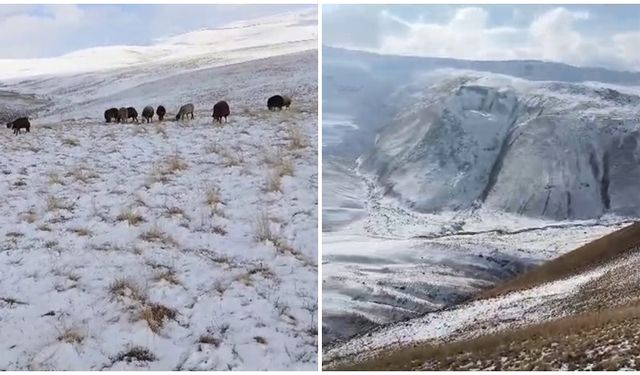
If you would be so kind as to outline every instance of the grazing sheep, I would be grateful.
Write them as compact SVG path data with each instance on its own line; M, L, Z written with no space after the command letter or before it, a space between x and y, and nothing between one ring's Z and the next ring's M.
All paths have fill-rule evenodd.
M21 131L21 129L25 128L27 132L30 132L30 123L27 117L21 117L7 124L7 128L9 128L13 129L14 135L18 135Z
M288 110L291 104L291 98L288 96L282 96L283 100L283 104Z
M146 119L147 123L152 122L152 118L154 115L154 110L152 106L147 106L143 109L142 116L142 117Z
M219 101L215 105L214 104L212 117L217 121L221 123L222 121L223 116L225 120L225 122L227 122L227 118L230 114L230 109L228 103L225 101Z
M281 109L284 105L284 98L280 95L274 95L268 99L267 105L269 110L275 110L276 108Z
M159 118L159 121L163 121L163 119L166 113L166 110L164 106L160 105L157 109L156 112Z
M180 120L185 118L186 116L188 120L188 114L191 114L191 119L195 119L193 114L194 110L194 105L190 103L189 104L183 105L179 110L177 115L176 116L176 120Z
M128 117L129 117L127 108L123 107L121 107L118 111L117 123L125 122L127 122Z
M139 122L138 119L138 113L135 108L131 107L129 107L127 108L128 114L128 118L130 118L137 123Z
M113 120L117 120L118 118L118 109L116 108L111 108L107 110L106 110L104 114L105 119L107 123L113 122L111 121Z

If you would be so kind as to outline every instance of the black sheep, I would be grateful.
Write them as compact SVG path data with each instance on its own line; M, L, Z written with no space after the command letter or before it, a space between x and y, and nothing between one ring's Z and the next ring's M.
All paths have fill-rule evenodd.
M130 118L137 123L138 121L138 113L135 108L131 107L128 107L127 109L128 113L128 117L126 118Z
M111 108L107 110L106 110L104 114L105 119L107 123L113 122L111 121L113 120L117 120L118 118L118 109L116 108Z
M281 109L285 105L284 98L280 95L274 95L268 99L267 105L269 110L275 110L276 108Z
M27 132L30 132L30 123L27 117L21 117L7 124L7 128L13 129L14 134L17 135L21 132L21 129L25 128Z
M161 105L157 108L156 112L160 121L162 121L166 113L166 110L164 106Z

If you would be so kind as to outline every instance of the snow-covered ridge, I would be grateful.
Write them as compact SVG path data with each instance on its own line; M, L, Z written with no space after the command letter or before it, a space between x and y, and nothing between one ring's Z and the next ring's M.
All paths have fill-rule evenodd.
M637 252L626 257L614 260L593 269L559 280L547 283L524 290L507 294L499 297L474 301L461 305L455 308L428 314L422 317L384 326L342 344L337 345L324 352L323 366L333 366L342 361L355 362L373 357L382 352L402 348L425 342L442 343L457 341L489 334L504 330L513 329L560 318L570 313L559 308L564 301L577 294L582 286L593 280L597 280L608 272L623 268L627 264L637 262L639 257Z
M244 56L242 61L317 48L317 14L315 9L288 13L232 24L225 27L200 30L186 33L158 40L147 46L124 45L95 47L76 51L55 58L23 59L0 59L0 79L12 79L43 75L50 75L100 71L150 63L158 64L175 62L196 57L223 60ZM246 50L251 50L251 56L246 56Z
M427 71L442 68L448 68L508 75L534 81L552 81L582 83L591 81L629 86L635 86L640 85L640 72L619 71L602 68L580 67L559 63L535 60L478 61L474 60L463 60L448 58L416 57L412 56L387 55L323 46L323 63L331 65L356 67L379 73L384 71L386 76L391 76L395 78L408 77L419 71Z

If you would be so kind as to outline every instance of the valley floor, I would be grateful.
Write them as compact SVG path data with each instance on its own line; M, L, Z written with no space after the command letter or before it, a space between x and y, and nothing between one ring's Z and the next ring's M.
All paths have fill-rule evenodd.
M197 112L195 121L142 124L107 124L91 121L38 124L27 134L13 136L9 130L0 134L3 154L0 164L0 314L0 369L7 370L300 370L317 368L317 107L311 102L289 111L269 112L265 109L236 112L224 126L213 126L209 111Z
M628 223L628 219L615 217L592 220L558 222L480 210L473 212L468 211L421 214L403 208L393 199L384 197L373 181L351 169L343 162L335 160L323 164L323 343L326 361L342 355L346 349L351 355L360 350L367 352L374 349L371 345L365 349L352 346L349 340L381 327L425 315L430 316L455 307L484 291L529 269L616 230ZM382 340L380 345L414 342L413 334L407 331L386 341ZM416 336L431 334L423 330Z

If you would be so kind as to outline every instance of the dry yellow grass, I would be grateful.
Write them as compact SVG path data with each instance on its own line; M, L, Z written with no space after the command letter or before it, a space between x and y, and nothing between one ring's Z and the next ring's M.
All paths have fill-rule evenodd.
M80 144L79 140L70 138L66 138L62 140L62 144L64 145L71 146L76 147L74 146L79 146Z
M215 186L211 186L206 190L205 195L205 201L207 205L215 207L219 204L224 204L224 203L221 192L219 188Z
M88 229L80 227L76 227L78 228L73 228L69 230L70 232L74 233L79 236L89 236L93 233Z
M267 240L271 240L274 236L271 230L271 221L267 212L263 212L256 217L254 224L254 239L258 242L262 242Z
M175 319L176 314L176 310L172 309L160 304L156 303L150 303L145 306L140 313L140 319L146 321L149 327L154 333L158 334L162 329L168 320Z
M46 201L48 211L61 210L65 210L72 211L74 207L74 204L65 202L61 199L54 196L49 196Z
M109 291L114 298L121 297L127 297L137 301L142 302L146 301L147 297L145 292L140 288L132 280L125 278L117 278L109 287Z
M175 272L176 271L170 270L167 270L159 272L154 276L154 280L158 281L162 281L162 280L174 285L180 285L180 281L179 281Z
M139 346L133 346L119 353L113 357L111 359L113 363L123 361L129 363L135 361L146 362L155 361L156 357L149 349Z
M140 235L140 239L149 242L154 242L161 243L168 246L178 246L177 241L169 234L163 231L159 228L154 226L144 232Z
M543 264L531 270L479 295L479 299L495 297L514 291L526 289L549 282L559 280L596 266L622 255L628 252L640 244L640 223L635 223L630 225Z
M580 314L515 330L509 330L468 340L440 345L425 344L383 354L370 360L350 365L340 365L330 370L481 370L485 369L498 370L534 370L585 369L590 366L594 369L605 369L616 370L632 364L633 359L640 355L640 306L633 304L601 312Z
M289 147L291 149L299 149L307 147L308 143L306 137L300 128L293 125L288 127L288 137L290 142Z
M277 171L273 171L268 174L265 184L265 191L270 192L281 192L282 190L282 179L281 174Z
M169 157L166 163L166 167L165 171L169 173L175 173L179 171L185 170L188 168L188 164L177 154L174 154Z
M133 226L137 226L137 225L146 221L143 216L135 212L131 209L125 209L117 216L116 220L121 221L127 221L129 225Z
M80 344L84 341L85 337L85 334L76 329L73 329L69 328L71 329L67 329L60 335L59 335L57 339L58 341L73 344Z

